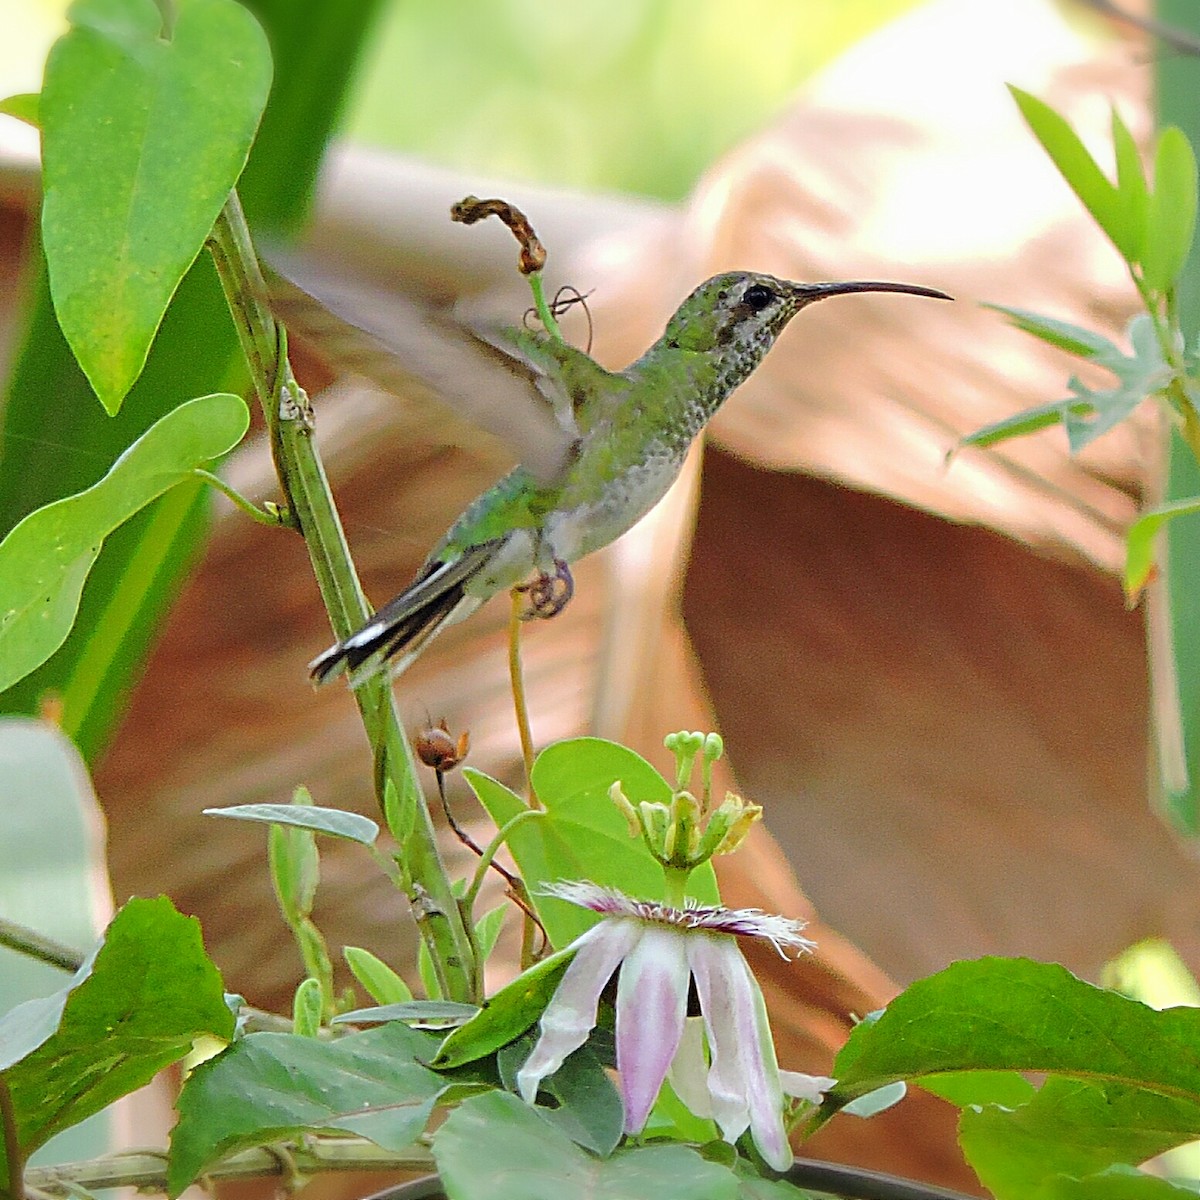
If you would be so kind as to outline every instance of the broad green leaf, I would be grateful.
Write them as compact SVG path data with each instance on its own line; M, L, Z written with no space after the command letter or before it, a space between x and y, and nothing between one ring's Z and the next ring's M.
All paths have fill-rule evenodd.
M1148 210L1148 226L1143 268L1145 284L1154 292L1164 292L1173 286L1187 258L1195 229L1197 209L1197 164L1190 142L1180 129L1171 126L1162 130L1159 136L1155 162L1155 183Z
M1128 230L1132 261L1141 261L1145 250L1147 235L1149 194L1139 152L1132 134L1114 106L1111 115L1112 134L1116 161L1118 198L1124 210L1124 227Z
M42 231L56 313L68 341L106 410L115 414L140 372L171 296L200 251L246 161L272 80L270 53L264 34L247 10L232 0L187 0L180 4L169 41L163 39L160 13L152 0L80 0L71 9L72 28L50 51L40 105L44 174Z
M520 1036L539 1018L549 1002L575 952L568 947L536 963L491 997L478 1013L446 1037L431 1064L440 1069L451 1069L483 1058Z
M1179 516L1200 512L1200 497L1168 503L1143 512L1126 533L1126 560L1123 579L1126 596L1132 603L1149 581L1155 562L1155 542L1157 534L1164 524Z
M396 1005L412 1001L413 995L409 987L395 971L371 952L363 948L352 946L344 946L343 956L355 978L377 1005Z
M328 1042L289 1034L255 1033L240 1039L219 1055L196 1068L183 1087L177 1106L181 1117L172 1133L168 1181L171 1196L177 1196L210 1164L239 1149L312 1130L349 1133L365 1137L387 1150L402 1151L422 1132L446 1079L422 1064L434 1055L439 1038L392 1022L381 1027Z
M225 1040L233 1035L233 1016L226 1004L220 976L204 952L198 922L177 912L167 899L132 899L117 913L97 951L66 989L52 997L19 1006L0 1019L0 1068L13 1100L17 1138L24 1153L31 1152L54 1135L147 1083L162 1068L185 1057L197 1036L208 1034ZM0 1145L0 1178L6 1178L4 1151Z
M26 1001L59 993L71 976L70 961L79 962L78 948L92 945L112 915L102 816L85 767L76 748L56 725L29 717L0 717L0 892L0 910L7 919L29 927L65 949L61 966L54 966L0 946L0 1014ZM109 1108L52 1139L36 1155L39 1165L93 1158L118 1149L116 1135L123 1114ZM50 1034L61 1013L61 1004L56 1004Z
M561 949L596 922L594 914L538 892L542 882L583 879L616 888L638 898L661 899L665 891L661 866L650 856L640 838L631 837L626 821L608 797L609 787L619 779L630 801L667 802L672 788L648 762L627 748L598 738L579 738L552 744L539 755L533 770L533 784L546 813L515 828L508 843L553 945ZM525 810L524 802L507 788L474 769L464 768L464 777L498 826ZM720 903L712 868L707 864L689 877L688 894L705 903Z
M1116 188L1104 174L1067 121L1051 107L1029 93L1009 84L1009 89L1028 125L1065 180L1118 250L1127 261L1136 261L1138 235L1128 222L1128 215Z
M537 1105L540 1115L580 1146L602 1157L610 1156L623 1134L624 1113L622 1099L609 1074L613 1064L612 1047L607 1057L597 1051L590 1038L589 1042L568 1056L558 1070L540 1083L539 1092L552 1098L556 1106ZM503 1048L497 1055L497 1064L504 1086L515 1093L517 1074L536 1044L536 1037L531 1034Z
M1015 1108L1031 1099L1035 1092L1033 1085L1017 1071L967 1071L960 1073L947 1073L921 1079L921 1087L947 1100L958 1107L973 1105L1001 1105L1008 1108Z
M680 1145L639 1146L623 1149L602 1160L584 1151L529 1106L509 1093L494 1091L468 1099L450 1115L434 1136L433 1149L448 1194L459 1200L494 1200L499 1196L519 1197L523 1200L561 1200L565 1197L586 1197L590 1200L628 1200L632 1197L653 1197L657 1200L737 1200L738 1180L728 1168L705 1160L694 1149Z
M37 128L40 122L39 116L40 96L36 93L26 93L8 96L0 101L0 113L11 116Z
M1047 343L1076 356L1095 361L1103 365L1119 362L1124 356L1118 347L1109 339L1086 328L1040 314L1029 310L987 303L984 307L1005 315L1015 327Z
M896 1080L918 1081L924 1076L963 1071L1035 1071L1081 1077L1095 1084L1112 1084L1164 1095L1200 1107L1200 1010L1178 1008L1159 1012L1122 995L1086 984L1060 966L1021 959L985 958L957 963L913 985L891 1002L876 1021L856 1027L838 1056L832 1072L839 1081L834 1095L842 1102Z
M108 474L91 488L36 510L17 525L0 544L0 692L40 665L64 642L74 620L83 584L107 536L119 525L172 486L189 477L192 470L223 455L243 438L250 418L245 403L236 396L219 394L190 400L160 419L114 463Z
M367 846L373 845L378 836L379 828L371 819L353 812L310 805L272 804L263 803L231 806L203 810L205 814L254 822L291 826L355 842Z
M1123 1165L1116 1165L1106 1170L1088 1175L1080 1179L1062 1175L1046 1182L1043 1190L1046 1200L1195 1200L1196 1189L1191 1180L1177 1184L1167 1179Z
M984 1184L998 1200L1034 1200L1056 1176L1082 1177L1119 1163L1131 1166L1200 1136L1200 1104L1116 1085L1100 1086L1077 1080L1050 1078L1029 1102L1014 1110L993 1106L963 1110L958 1138L966 1156Z

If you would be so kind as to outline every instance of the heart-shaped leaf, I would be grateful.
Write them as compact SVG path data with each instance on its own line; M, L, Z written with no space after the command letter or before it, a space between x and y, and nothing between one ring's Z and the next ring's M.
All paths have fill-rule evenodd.
M270 86L271 60L264 34L248 11L233 0L184 0L168 42L162 36L160 10L151 0L80 0L71 9L72 28L50 51L39 109L43 135L44 194L42 232L56 314L70 346L107 411L115 413L140 372L167 305L184 274L199 253L246 160Z

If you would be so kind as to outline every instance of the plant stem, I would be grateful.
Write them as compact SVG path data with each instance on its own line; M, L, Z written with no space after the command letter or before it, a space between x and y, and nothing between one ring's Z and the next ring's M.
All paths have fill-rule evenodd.
M431 1153L418 1144L400 1153L388 1153L366 1139L305 1137L302 1141L283 1143L278 1149L256 1148L233 1155L206 1171L205 1180L246 1179L321 1172L390 1170L431 1170L434 1164ZM89 1191L117 1187L129 1187L166 1192L166 1153L128 1152L88 1161L30 1169L25 1175L28 1188L53 1197L77 1197L80 1188Z
M83 955L74 949L57 942L15 922L0 918L0 945L69 973L75 973L83 963Z
M272 527L291 525L290 515L284 509L272 504L264 508L260 508L217 475L201 468L193 468L192 476L208 484L228 498L237 508L258 523Z
M369 619L370 611L352 563L343 530L315 443L313 414L307 397L294 378L286 353L286 335L267 305L267 291L235 190L214 226L210 247L266 421L272 454L289 515L305 540L319 588L337 638L345 638ZM470 941L438 850L434 828L417 779L414 759L403 730L386 673L365 681L353 691L374 756L374 785L381 812L389 780L403 803L413 805L412 830L401 849L409 899L422 936L444 980L446 998L469 1002L475 973Z
M20 1144L16 1122L16 1117L11 1094L6 1079L0 1073L0 1123L2 1127L8 1175L8 1188L10 1200L25 1200L24 1166L26 1161Z
M540 808L533 785L532 776L534 753L520 654L520 636L522 609L525 602L524 595L517 587L511 590L511 608L509 626L509 671L516 718L525 768L527 787L530 806Z

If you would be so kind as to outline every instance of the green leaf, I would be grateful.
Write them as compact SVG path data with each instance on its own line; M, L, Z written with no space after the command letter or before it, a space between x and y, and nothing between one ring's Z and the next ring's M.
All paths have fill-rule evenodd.
M1086 328L1053 318L1029 310L988 303L981 306L1005 315L1015 327L1047 343L1076 356L1107 365L1120 362L1125 356L1111 340Z
M836 1099L841 1103L896 1080L919 1081L924 1076L963 1071L1041 1071L1148 1091L1200 1106L1200 1010L1179 1008L1159 1012L1122 995L1086 984L1060 966L1021 959L986 958L958 963L914 984L890 1003L876 1021L856 1027L835 1061Z
M198 922L179 914L167 899L132 899L117 913L97 951L68 988L50 997L18 1006L0 1019L0 1070L12 1096L18 1142L26 1155L54 1135L147 1083L162 1068L185 1057L197 1036L208 1034L224 1040L233 1036L233 1016L226 1004L220 976L204 952ZM4 1151L0 1145L0 1178L6 1178Z
M430 1065L440 1069L449 1069L473 1062L492 1053L521 1035L539 1018L550 1000L575 952L573 948L568 947L536 963L490 998L485 1006L467 1022L446 1037Z
M1047 404L1031 408L983 427L962 438L958 447L971 446L983 448L1020 436L1024 436L1062 422L1069 411L1081 417L1094 412L1093 406L1083 401L1056 401Z
M1000 1105L1010 1108L1015 1108L1031 1099L1035 1092L1033 1085L1017 1071L968 1071L961 1073L949 1073L922 1078L921 1087L959 1107L971 1105Z
M298 1036L313 1038L318 1035L321 1025L323 1006L323 1000L321 984L317 979L310 977L303 980L296 989L293 1001L293 1031Z
M1143 275L1146 286L1155 292L1165 292L1173 286L1183 268L1193 239L1197 212L1197 164L1190 142L1180 129L1169 125L1159 135L1155 164L1155 184L1148 211L1146 247L1143 262Z
M197 1067L185 1084L177 1106L181 1116L172 1134L168 1182L172 1197L187 1187L208 1165L236 1150L308 1131L344 1132L365 1137L387 1150L402 1151L422 1132L446 1079L422 1064L435 1054L438 1037L393 1023L329 1042L287 1034L255 1033L236 1041L221 1054Z
M353 1010L339 1015L332 1020L331 1024L382 1023L393 1021L452 1023L462 1025L481 1010L477 1005L441 1000L409 1000Z
M1061 1176L1048 1181L1043 1190L1047 1200L1195 1200L1196 1187L1173 1183L1166 1179L1123 1165L1115 1165L1107 1170L1089 1175L1081 1179Z
M345 960L355 978L377 1005L396 1005L412 1001L413 995L410 988L396 972L370 951L360 947L344 946L343 953Z
M1126 537L1126 560L1123 579L1126 596L1130 601L1134 600L1149 581L1155 563L1155 538L1162 526L1178 516L1200 512L1200 497L1172 502L1144 511L1128 530Z
M738 1180L728 1168L705 1160L693 1149L680 1145L630 1147L602 1160L592 1156L541 1117L540 1113L509 1093L491 1092L470 1098L454 1111L434 1136L433 1149L447 1193L457 1200L493 1200L498 1196L518 1197L522 1200L560 1200L564 1197L586 1197L590 1200L627 1200L631 1197L653 1197L657 1200L737 1200Z
M40 124L39 110L40 104L40 96L36 93L27 93L12 95L0 100L0 114L8 115L22 121L31 126L38 128Z
M609 1074L613 1064L613 1047L609 1045L607 1057L599 1053L590 1037L588 1043L571 1053L556 1072L541 1083L539 1093L553 1098L555 1106L537 1105L539 1114L580 1146L602 1157L610 1155L619 1142L623 1132L624 1112L622 1099ZM532 1051L537 1039L531 1034L503 1048L497 1055L497 1064L503 1084L511 1091L516 1091L516 1076Z
M224 297L210 261L203 254L176 293L141 377L115 418L104 412L67 346L53 312L40 244L33 245L13 348L12 368L0 406L0 537L33 509L83 489L161 415L177 406L180 397L243 389L247 373ZM5 712L36 714L47 691L62 699L61 724L89 762L97 758L115 728L163 619L201 549L212 499L208 489L196 483L176 487L110 536L89 578L74 631L51 660L0 697ZM276 233L303 226L323 150L353 78L360 49L368 45L381 0L334 6L323 0L254 0L253 10L268 32L277 72L260 130L238 189L253 230Z
M562 948L596 922L596 916L567 902L540 895L539 885L548 881L584 879L620 890L634 897L655 900L664 897L663 868L651 857L640 838L631 838L627 823L607 796L612 783L620 781L630 801L668 802L672 787L646 760L625 747L597 738L577 738L549 745L538 757L533 767L533 785L546 813L517 827L509 837L509 845L553 945ZM464 777L498 826L525 810L524 801L502 785L472 768L464 768ZM706 864L689 877L688 894L705 903L720 903L712 867Z
M1200 1132L1200 1105L1119 1085L1099 1086L1076 1080L1051 1077L1028 1103L1014 1110L992 1106L966 1109L961 1116L959 1140L967 1159L996 1200L1022 1200L1039 1196L1055 1176L1084 1177L1117 1163L1132 1166L1173 1147L1195 1139Z
M1139 152L1132 134L1114 106L1111 115L1112 134L1117 168L1118 198L1124 210L1123 227L1128 230L1132 261L1142 261L1147 237L1149 194Z
M48 58L41 101L44 189L42 231L56 313L67 340L106 409L115 414L140 372L170 298L201 249L246 161L272 80L270 53L263 31L246 9L231 0L188 0L180 5L170 41L162 39L160 14L152 0L80 0L71 8L72 29L54 46Z
M291 826L355 842L365 846L372 846L378 837L379 829L375 822L357 813L305 804L264 804L230 806L203 810L204 814L248 821Z
M475 937L479 952L479 960L481 964L486 963L494 950L500 934L504 920L510 908L506 903L497 906L485 914L475 925Z
M89 489L36 510L15 526L0 545L0 692L41 664L64 642L74 620L83 584L106 537L121 523L178 482L188 478L192 469L220 457L240 441L250 420L245 403L236 396L219 394L190 400L159 420L115 462L107 475Z
M1133 353L1126 355L1106 339L1095 337L1089 346L1084 338L1088 331L1020 310L1001 310L1013 317L1015 324L1041 338L1105 367L1117 377L1117 385L1107 389L1092 389L1074 377L1068 382L1073 397L1030 409L976 431L962 440L962 445L986 446L1013 437L1030 433L1061 420L1067 432L1071 453L1075 453L1128 417L1146 399L1163 391L1173 375L1163 358L1151 319L1144 313L1132 319L1127 330Z
M1009 89L1028 125L1066 181L1127 262L1136 262L1140 232L1129 225L1129 215L1116 188L1104 174L1067 121L1046 103L1010 84Z

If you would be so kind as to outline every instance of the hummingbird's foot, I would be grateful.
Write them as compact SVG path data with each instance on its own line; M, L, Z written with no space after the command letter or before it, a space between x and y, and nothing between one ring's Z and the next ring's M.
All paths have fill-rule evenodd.
M573 577L565 560L555 558L553 572L540 571L527 583L519 586L518 590L527 594L529 605L523 619L549 619L559 614L573 597L574 589Z

